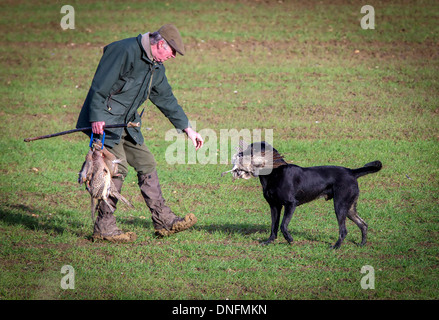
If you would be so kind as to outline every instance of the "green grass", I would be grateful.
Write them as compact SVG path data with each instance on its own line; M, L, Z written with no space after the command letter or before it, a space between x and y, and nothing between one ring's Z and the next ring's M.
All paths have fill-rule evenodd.
M0 92L2 99L0 110L0 299L332 299L438 299L439 175L439 111L438 4L434 1L374 4L376 30L360 29L361 6L351 1L338 1L331 5L314 0L306 5L291 1L278 2L226 1L106 2L74 1L76 29L64 31L59 27L61 3L22 1L0 5L3 14L0 21ZM173 141L165 141L165 134L173 128L157 109L148 104L145 111L143 132L148 146L156 157L163 191L169 205L180 217L192 211L199 219L192 229L164 239L155 238L149 212L141 197L133 170L127 178L122 191L136 207L132 211L121 204L117 210L118 227L138 233L138 240L131 244L93 243L88 194L76 184L77 175L88 148L86 136L80 133L24 144L23 139L73 128L105 44L159 28L164 23L172 21L178 26L185 40L187 55L167 63L167 74L175 94L198 130L219 136L221 130L273 130L273 143L286 159L301 166L333 164L355 168L379 158L385 166L381 172L361 178L358 212L369 225L368 244L358 248L361 236L358 228L349 221L347 238L340 250L329 250L339 236L332 201L318 200L297 208L289 227L295 241L290 247L281 236L272 246L259 246L269 236L270 214L257 179L233 182L230 176L221 178L220 173L230 169L230 164L168 164L164 154ZM63 290L60 286L62 265L72 265L75 270L75 290ZM376 277L374 290L361 290L361 267L373 265ZM226 147L230 156L235 146L222 146L213 144L198 151L198 158Z

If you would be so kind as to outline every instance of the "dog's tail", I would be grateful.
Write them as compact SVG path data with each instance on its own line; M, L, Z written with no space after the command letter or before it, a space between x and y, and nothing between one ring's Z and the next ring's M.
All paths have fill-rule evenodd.
M361 168L356 169L352 169L352 171L355 177L358 178L368 174L374 173L380 171L382 168L382 163L379 161L374 161L366 164Z

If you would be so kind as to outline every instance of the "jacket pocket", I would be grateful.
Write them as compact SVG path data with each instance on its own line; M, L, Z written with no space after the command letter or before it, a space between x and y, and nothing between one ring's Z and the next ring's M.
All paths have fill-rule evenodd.
M107 102L107 111L111 114L116 116L120 116L125 114L127 110L127 107L123 104L114 99L110 96Z
M121 78L117 80L111 88L110 93L112 95L119 94L117 93L123 92L124 88L127 83L126 79L122 78Z

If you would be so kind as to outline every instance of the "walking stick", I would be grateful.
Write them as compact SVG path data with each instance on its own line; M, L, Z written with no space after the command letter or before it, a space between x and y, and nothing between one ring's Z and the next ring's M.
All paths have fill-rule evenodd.
M85 131L90 130L93 128L91 127L86 127L84 128L79 128L61 132L56 133L52 134L29 138L24 139L24 142L28 142L43 139L59 136L81 131L81 132ZM126 128L135 127L140 127L140 123L134 123L130 122L127 124L122 124L106 125L105 124L104 129L117 128L121 128L128 127Z

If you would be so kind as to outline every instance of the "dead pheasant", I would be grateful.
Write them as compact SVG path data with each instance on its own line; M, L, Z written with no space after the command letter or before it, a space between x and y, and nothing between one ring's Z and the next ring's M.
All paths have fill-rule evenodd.
M251 177L255 177L261 174L264 175L269 174L274 169L287 164L282 156L275 149L268 145L262 149L260 145L256 144L251 147L241 139L239 145L236 149L236 153L233 155L232 160L233 167L232 169L221 174L222 178L226 173L232 173L233 180L242 178L243 179L250 179Z
M79 173L78 182L81 186L84 183L86 183L86 190L89 191L89 183L91 179L92 167L93 164L92 159L93 150L91 149L90 149L86 156L85 160Z
M80 172L79 173L78 181L81 186L84 182L86 189L91 195L91 211L93 222L94 220L94 214L101 201L104 201L113 212L116 209L107 201L109 196L111 196L123 202L132 208L134 208L132 204L124 197L119 192L112 181L112 177L118 176L118 164L120 161L104 147L99 140L95 140L90 150L87 154ZM97 205L95 205L95 200L98 200Z

